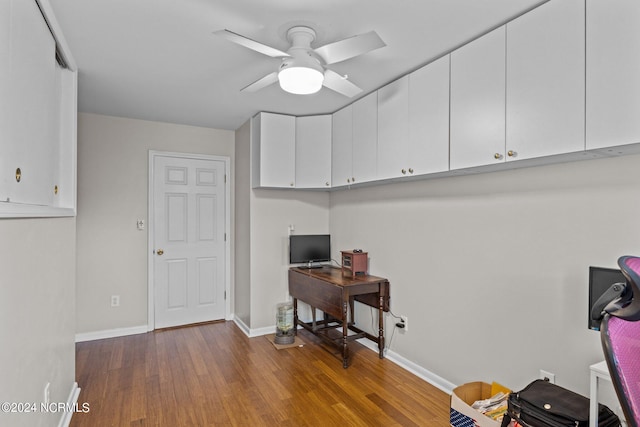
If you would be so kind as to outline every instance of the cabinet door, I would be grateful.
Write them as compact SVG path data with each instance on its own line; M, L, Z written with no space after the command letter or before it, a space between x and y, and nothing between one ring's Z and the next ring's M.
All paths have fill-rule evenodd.
M351 183L352 175L352 139L353 135L352 128L352 105L350 105L336 112L332 116L332 143L331 156L332 160L331 177L332 186L334 187L347 185Z
M449 167L449 84L450 62L448 54L409 75L409 121L408 154L406 165L409 174L425 174L446 171Z
M377 173L378 179L400 177L407 174L409 127L409 77L405 76L377 90L378 92L378 161Z
M0 1L0 110L0 202L4 202L9 196L9 189L15 180L11 173L12 167L15 171L15 155L12 151L13 130L11 126L12 112L12 107L10 99L11 93L11 83L10 79L11 71L11 61L9 60L11 49L11 1Z
M331 143L332 139L331 124L332 119L330 115L300 117L296 118L296 145L295 154L296 158L295 163L296 188L329 188L331 179Z
M9 70L8 75L9 87L2 86L7 97L2 99L3 115L10 118L6 128L7 138L0 143L3 158L2 171L2 200L9 199L14 202L38 205L52 205L54 193L54 169L57 163L59 141L59 105L60 97L56 71L55 43L35 1L13 0L10 4L10 21ZM18 181L16 172L20 168L20 180ZM5 9L8 2L3 2ZM7 32L5 28L0 31Z
M350 181L358 183L373 181L376 179L376 170L378 138L378 95L376 91L353 103L353 174Z
M640 3L636 0L587 0L586 24L587 77L586 86L587 94L586 111L586 149L592 149L640 142L640 37Z
M584 150L584 103L585 99L584 66L585 61L584 38L584 0L563 0L549 2L507 24L507 104L506 139L507 161L560 154Z
M505 27L503 26L477 39L455 51L451 55L451 103L450 160L451 170L504 162L505 138Z
M283 188L291 188L295 186L295 116L267 113L260 113L257 117L254 128L258 138L254 142L254 153L258 155L254 163L259 169L254 171L254 176L259 176L259 182L253 186Z

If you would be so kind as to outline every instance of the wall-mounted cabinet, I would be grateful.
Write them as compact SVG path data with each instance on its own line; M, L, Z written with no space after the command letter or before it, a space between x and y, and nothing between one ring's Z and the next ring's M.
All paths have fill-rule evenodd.
M332 150L331 152L332 166L331 170L332 184L335 187L350 185L353 175L352 155L353 139L353 107L350 105L336 112L332 116Z
M296 116L268 113L260 113L252 119L251 127L252 153L252 184L254 188L264 187L279 188L295 188L295 160Z
M409 123L409 76L407 75L379 89L377 106L378 112L378 122L377 131L378 135L377 158L377 178L382 180L406 175L411 167L408 163Z
M584 151L585 106L584 0L563 0L548 2L507 24L506 79L506 139L507 161Z
M409 128L407 154L404 168L406 168L409 174L420 175L443 172L449 170L449 94L450 56L446 55L409 75Z
M327 189L331 187L331 155L332 133L332 115L320 115L316 116L300 117L296 118L295 176L295 188L320 189L318 188Z
M597 149L640 142L640 37L640 3L636 0L586 0L586 7L586 128L586 149Z
M460 169L504 162L505 140L505 27L500 27L451 53L451 94L450 163L451 169Z
M263 112L255 116L251 121L252 161L252 187L257 188L289 188L312 189L328 189L331 185L331 165L332 121L330 115L324 115L301 117Z
M0 11L0 122L0 217L75 216L76 182L77 71L59 29L48 2L42 0L39 7L35 0L13 0L1 2ZM57 60L57 55L64 60Z
M296 132L290 116L281 125L259 129L261 161L259 184L266 187L333 188L414 177L484 171L542 164L640 151L640 57L637 53L640 49L640 2L630 0L551 0L431 63L387 85L328 116L299 118Z
M363 183L373 181L377 178L377 172L376 165L378 156L377 154L378 136L377 121L378 123L377 105L378 93L374 92L353 103L352 108L352 132L353 137L352 148L352 170L351 183Z

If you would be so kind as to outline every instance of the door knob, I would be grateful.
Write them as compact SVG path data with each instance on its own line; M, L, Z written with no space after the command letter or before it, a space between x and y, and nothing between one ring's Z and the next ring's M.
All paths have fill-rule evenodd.
M156 252L156 254L160 256L163 255L164 251L162 249L158 249Z

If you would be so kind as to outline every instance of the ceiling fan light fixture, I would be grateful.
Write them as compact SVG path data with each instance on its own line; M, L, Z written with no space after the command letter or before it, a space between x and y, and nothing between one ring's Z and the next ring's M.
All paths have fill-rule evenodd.
M299 66L293 66L291 67L283 68L278 74L279 83L281 88L289 93L302 95L307 94L312 94L318 92L322 87L324 79L324 74L317 69Z

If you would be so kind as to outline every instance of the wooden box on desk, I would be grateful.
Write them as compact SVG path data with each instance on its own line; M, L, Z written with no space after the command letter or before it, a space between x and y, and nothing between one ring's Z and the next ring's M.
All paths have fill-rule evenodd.
M355 277L357 273L363 274L367 274L368 270L368 252L341 251L342 257L342 274L352 277Z

